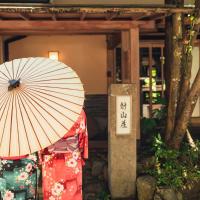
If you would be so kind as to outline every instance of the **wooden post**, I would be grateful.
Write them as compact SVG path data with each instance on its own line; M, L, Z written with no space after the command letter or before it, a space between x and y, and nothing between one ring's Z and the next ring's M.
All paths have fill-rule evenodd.
M0 64L4 62L4 57L3 53L4 49L3 40L3 36L0 36Z
M136 88L136 92L135 101L136 106L135 110L133 114L135 115L133 119L135 120L136 126L136 133L137 139L140 139L140 74L139 55L139 28L137 27L133 29L131 29L129 30L130 38L130 54L129 52L130 58L130 67L131 75L130 79L131 83L135 84Z
M131 52L130 45L131 47L130 40L130 34L129 30L125 30L127 31L122 31L121 34L121 58L122 74L122 83L131 83L131 64L130 62L131 54L130 50Z
M115 65L116 67L115 58L115 49L120 42L120 35L118 34L111 34L107 35L107 84L109 89L110 84L115 83L116 83L116 70Z
M137 155L136 150L136 138L139 138L140 129L140 102L139 93L140 89L139 78L139 28L137 27L132 29L121 32L122 46L122 84L112 84L109 91L109 122L108 149L108 161L109 187L112 195L112 199L119 198L133 198L135 195L136 169L136 160ZM124 132L124 130L120 133L120 124L119 118L126 118L125 115L130 117L130 124L128 121L129 127L129 132L128 130ZM127 115L120 111L119 107L119 99L124 99L122 105L126 105L130 104L129 110L130 108L130 113ZM126 99L129 99L129 103L126 104Z
M115 83L115 77L116 77L115 73L114 58L114 51L115 53L114 49L111 49L107 48L107 84L109 88L110 84Z
M133 119L136 120L137 126L137 139L141 138L140 137L140 93L139 70L139 43L139 29L138 27L127 30L121 32L121 48L122 56L121 54L122 60L122 83L133 83L136 85L137 91L137 95L136 99L137 107L135 111L133 112L136 112L136 118Z

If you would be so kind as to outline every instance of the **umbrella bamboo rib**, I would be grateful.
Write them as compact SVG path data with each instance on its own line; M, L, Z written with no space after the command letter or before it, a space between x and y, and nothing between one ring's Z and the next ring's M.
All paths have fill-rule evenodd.
M37 66L33 66L34 62L35 64L35 61L38 61L35 59L34 60L26 69L27 70L25 70L20 74L21 76L22 77L27 74L32 74L30 72L35 69L39 68L39 69L43 67L45 66L43 64L41 67L41 63L42 65L45 60L46 59L42 59L40 62L35 65ZM51 63L51 62L52 61L48 62Z
M29 66L30 68L36 60L35 58L32 63L28 66L28 64L31 59L32 58L28 58L26 62L24 64L18 75L17 74L16 79L19 79L22 74L23 73L25 72L23 72L24 68L26 71ZM25 69L26 65L27 67L26 69Z
M44 129L41 125L39 121L35 115L27 101L29 101L30 104L30 100L28 100L28 98L23 95L25 94L21 93L21 97L27 105L29 108L34 117L43 131L47 138L50 144L52 144L51 140L49 138Z
M6 96L4 100L1 101L3 102L0 109L0 112L3 107L2 115L1 113L0 120L1 122L2 118L2 117L5 111L5 110L7 103L8 101L9 103L9 99L10 95L7 95L7 98ZM4 104L6 106L3 108Z
M6 83L7 84L8 83L8 79L6 79L2 77L0 77L1 80L5 80L7 82L0 82L5 84ZM0 73L2 73L1 70Z
M68 131L69 129L66 127L61 123L49 112L45 109L36 101L29 95L30 93L26 91L26 93L24 90L24 94L25 92L29 97L29 98L33 99L31 100L33 101L41 108L52 117L65 129ZM31 96L36 97L34 95ZM44 103L43 100L42 102ZM48 104L47 103L47 105L48 105Z
M20 143L19 130L19 126L18 122L17 118L18 119L17 105L17 99L15 99L15 103L16 113L16 119L17 131L16 129L18 136L18 143L19 145ZM19 150L18 148L19 154L20 156L21 154L21 152L20 145L19 146ZM15 98L16 98L16 97L15 96Z
M46 76L46 74L47 74L58 71L63 70L65 70L66 72L66 67L64 67L62 68L50 71L46 73L40 74L36 76L32 76L29 78L23 77L23 79L28 80L38 80L38 77L40 81L41 79L41 78L44 74L45 76L45 78L52 77L56 76L54 75L56 74L49 75L51 76ZM56 75L64 75L72 73L75 73L73 71L69 71L64 73L58 74Z
M61 62L42 57L31 57L27 58L22 58L3 63L0 66L0 156L5 157L21 156L38 151L51 145L64 136L74 125L74 124L80 115L84 102L85 94L82 82L77 74L73 69Z
M11 115L10 116L11 120L10 131L9 144L9 151L8 155L10 156L11 144L12 134L11 136L12 130L13 116L13 109L14 99L14 95L12 92L12 101L11 106L12 104L11 111Z
M3 97L1 103L0 112L3 107L5 103L5 107L7 102L8 102L9 96L10 95L7 95ZM2 116L4 112L4 110L3 108L2 114L0 118L0 122L1 120Z
M32 79L36 77L40 77L41 75L45 75L53 72L54 70L54 72L62 70L66 70L66 67L63 67L61 68L49 71L45 70L38 71L38 73L27 74L26 76L26 73L23 77L23 79ZM57 65L51 66L49 66L50 70L52 67L55 67L59 65L58 63ZM43 74L44 71L48 71L44 73ZM36 70L35 72L37 72Z
M15 76L15 80L16 78L21 64L22 59L19 59L19 63L17 67L17 71Z
M39 112L42 117L52 129L56 135L60 138L60 137L53 127L48 121L40 112L33 103L29 100L29 101L33 107L37 110L38 114ZM27 95L33 102L33 99L28 95L24 93L23 92L24 97L25 95L28 101ZM43 110L46 112L46 111L44 108ZM40 107L42 108L41 105ZM47 113L49 114L48 111Z
M5 91L5 92L1 94L0 99L2 100L6 95L8 95L7 91ZM1 102L2 102L3 101L1 101Z
M27 132L25 124L24 119L22 112L22 110L21 106L19 102L20 102L18 98L18 94L16 97L18 101L19 109L20 112L19 112L21 116L22 120L22 123L25 131L27 143L28 143L29 151L29 153L33 152L31 150L30 142L29 141Z
M50 69L54 67L58 67L58 66L60 67L60 65L62 66L64 65L59 64L61 63L56 63L56 64L51 61L50 62L43 64L45 65L40 66L40 68L37 68L33 71L29 71L25 74L23 74L23 77L27 77L27 78L31 77L31 78L35 76L40 75L40 74L46 72L44 73L48 72L46 68ZM57 68L56 70L62 69L63 67L60 68ZM67 66L65 66L65 69L67 69ZM43 68L42 69L42 70L39 69ZM53 64L52 66L50 65ZM27 74L28 76L25 75Z
M55 80L69 80L73 79L71 80L75 79L79 80L78 77L79 76L74 76L76 77L61 78L53 79L45 79L37 80L33 81L35 80L29 81L35 83L40 82L38 83L43 82ZM82 84L80 83L69 83L72 84ZM30 83L28 81L25 82ZM55 84L57 84L56 81ZM62 83L65 84L67 83Z
M9 100L8 104L6 104L5 103L4 112L5 110L6 106L8 105L8 108L6 113L6 117L3 127L2 134L0 142L0 147L2 147L2 143L5 129L7 119L9 110L9 106L11 101L11 96L9 96ZM1 116L1 118L4 113L3 111Z
M30 60L31 59L27 59L26 61L21 68L20 71L18 69L19 73L19 75L17 72L16 76L16 79L19 79L20 76L25 67L28 63ZM22 60L22 59L21 58L21 60ZM20 65L19 66L20 68Z
M35 91L35 95L37 92L45 95L51 96L60 100L62 100L66 102L76 104L74 105L82 106L82 104L79 104L65 99L54 96L48 93L43 92L36 90L28 88L28 90ZM57 104L64 108L65 108L77 114L81 114L79 113L77 113L64 106L57 103L55 104ZM54 103L55 103L55 102L48 99L50 101ZM40 95L39 95L39 96L43 97Z
M55 84L53 85L57 84L66 85L64 84L77 85L83 85L80 83L72 83L60 82L56 83L55 81L54 83L48 82L42 83L42 81L40 82L33 82L33 84L39 85L44 84L42 85L49 84L47 85L51 84ZM31 83L27 83L27 85L33 85Z
M20 93L19 92L19 97L23 106L24 109L26 113L28 119L31 125L31 127L36 137L38 143L40 147L41 150L42 148L42 147L37 135L35 131L35 129L30 118L26 108L23 101L22 101Z
M45 102L46 101L44 101L40 99L42 98L51 102L54 103L55 103L55 102L40 95L36 93L36 95L35 92L34 92L30 93L37 99L45 104L49 107L51 108L62 115L63 116L68 119L72 122L73 122L75 121L70 118L66 116L61 112L50 105ZM70 110L68 108L64 107L64 106L57 103L56 104L64 108ZM33 95L33 93L35 94L36 96ZM40 96L41 98L39 98L37 97ZM73 111L73 112L77 114L77 113Z
M10 73L7 68L6 63L4 63L5 68L8 73L10 77L11 80L12 78L12 77Z
M12 79L14 79L14 71L15 73L13 66L13 59L12 62L12 70L13 74Z
M0 111L2 107L3 109L2 113L0 119L1 122L1 119L5 111L7 104L5 104L9 101L9 97L11 96L7 95L7 100L6 98L3 104L0 109ZM2 141L4 133L5 132L2 132L1 139L0 141ZM1 143L0 142L0 147L1 147ZM4 109L3 107L4 105Z
M38 65L37 63L37 67L30 67L30 65L28 69L27 67L27 71L26 69L21 75L21 77L26 77L26 73L28 75L31 75L27 77L33 76L34 72L36 72L42 68L45 68L43 67L50 65L48 64L52 63L52 59L50 62L43 64L45 65L40 65L46 60L44 58ZM55 66L59 65L60 64L56 64ZM54 66L50 66L48 67L52 67ZM46 69L45 70L46 72Z
M32 88L44 91L48 92L52 92L52 93L65 95L78 98L83 99L85 98L81 96L79 96L73 95L60 92L52 90L50 90L38 87L33 87L29 86L29 88Z
M3 108L2 115L1 113L1 118L2 118L3 115L7 105L6 102L8 102L10 100L9 96L10 98L9 94L8 97L4 102L4 103L1 107L0 109ZM1 140L0 144L0 148L1 146L4 134L4 127L1 135L1 139L0 142ZM4 125L5 127L5 122ZM3 107L4 105L4 109ZM0 120L1 120L1 119L0 119Z
M0 71L0 73L6 77L8 79L3 79L7 81L10 79L4 72ZM1 77L2 79L4 78L2 77Z
M54 88L57 89L55 88L59 89L68 90L72 90L77 91L84 92L84 90L81 90L73 88L60 87L46 86L42 86L41 84L40 88L41 87L48 88L46 87L50 88ZM34 85L30 84L30 86L38 87L37 86L39 85ZM27 85L29 86L28 83Z

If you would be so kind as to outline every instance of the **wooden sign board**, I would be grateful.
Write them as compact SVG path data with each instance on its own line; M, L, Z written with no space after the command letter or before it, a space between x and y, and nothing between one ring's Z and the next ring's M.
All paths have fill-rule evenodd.
M132 124L131 125L132 119L131 119L132 117L131 113L132 109L132 96L127 95L123 95L121 96L116 96L116 135L127 135L131 134L131 130Z

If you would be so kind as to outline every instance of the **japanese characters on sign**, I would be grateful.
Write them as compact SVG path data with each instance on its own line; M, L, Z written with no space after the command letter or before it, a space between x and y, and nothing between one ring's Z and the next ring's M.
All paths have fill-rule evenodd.
M131 96L127 96L127 95L125 96L117 96L116 99L116 132L117 135L123 135L130 134L131 132L131 100Z

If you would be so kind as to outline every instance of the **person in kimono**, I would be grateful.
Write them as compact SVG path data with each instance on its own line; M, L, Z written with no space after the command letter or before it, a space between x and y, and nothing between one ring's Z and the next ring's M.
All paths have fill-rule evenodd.
M40 157L42 166L42 176L43 198L45 200L82 200L82 167L84 163L84 159L88 159L88 138L86 124L86 117L84 111L82 111L78 119L71 129L66 133L65 137L64 137L53 145L45 149L40 153Z
M0 199L7 200L36 200L37 198L37 189L39 173L37 162L38 160L36 154L32 154L32 155L8 158L0 158Z

